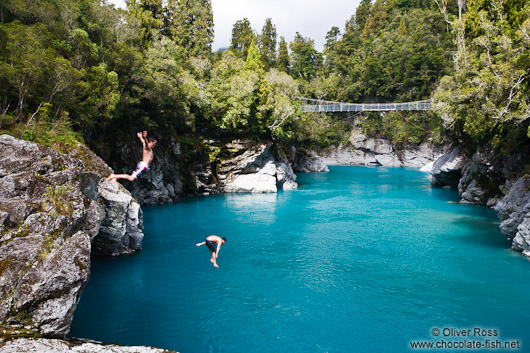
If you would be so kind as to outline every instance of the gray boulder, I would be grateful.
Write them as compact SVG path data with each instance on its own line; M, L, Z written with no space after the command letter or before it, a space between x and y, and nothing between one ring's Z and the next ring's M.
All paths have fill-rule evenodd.
M306 173L310 173L329 172L328 166L326 164L316 151L310 150L311 151L299 150L296 156L295 161L293 164L293 168L295 172Z
M98 186L99 194L104 203L104 215L102 219L98 235L95 238L92 245L93 254L98 255L109 255L113 256L122 255L126 255L141 251L142 247L142 241L144 236L142 231L143 225L142 212L139 204L121 184L114 182L101 181Z
M322 152L322 161L328 165L367 165L397 167L402 167L421 168L432 162L439 153L440 148L426 143L418 145L412 144L407 145L403 150L396 150L390 141L385 138L379 138L366 136L361 128L354 126L349 138L349 145L342 144L335 148L328 148Z
M521 223L517 228L517 232L512 242L512 248L519 251L522 251L523 254L530 257L530 213L527 213Z
M498 212L498 216L501 221L500 229L502 233L506 235L510 238L514 238L516 235L519 227L527 215L530 211L530 179L522 177L515 182L506 195L495 205L494 209Z
M68 333L73 313L89 275L90 259L90 237L83 229L88 210L85 206L86 197L80 191L79 178L83 165L81 161L51 149L30 142L19 140L7 135L0 135L0 168L3 172L0 181L0 210L2 210L3 230L0 239L0 303L0 322L7 324L22 324L42 334L53 337L61 337Z
M95 342L82 340L74 340L44 339L39 339L19 338L21 339L12 340L4 343L0 343L0 353L13 353L28 352L51 353L168 353L175 352L162 349L143 346L122 346L111 344L103 344Z
M431 184L439 186L444 186L456 188L462 175L462 168L464 167L466 160L465 156L461 153L460 148L456 147L443 154L434 160L433 166L431 172Z
M499 163L494 162L494 154L492 150L484 148L475 152L471 159L467 161L462 169L462 176L458 184L458 189L461 196L461 203L468 203L493 206L501 192L500 180L504 178L498 169Z
M437 157L441 152L441 146L435 146L425 143L423 143L418 145L412 144L407 145L404 151L401 155L401 159L404 167L416 168L420 169L425 167L431 165Z
M282 188L285 190L297 188L295 180L296 176L287 160L278 153L273 153L271 149L273 143L254 143L247 141L242 141L238 140L233 142L227 146L233 152L234 157L223 160L217 168L217 174L221 190L230 193L250 192L255 193L273 193Z

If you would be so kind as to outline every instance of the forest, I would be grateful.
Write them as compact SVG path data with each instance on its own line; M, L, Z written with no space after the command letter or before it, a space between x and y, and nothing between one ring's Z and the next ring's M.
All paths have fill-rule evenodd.
M213 52L214 27L211 0L128 0L126 11L100 0L1 0L0 8L0 132L60 148L82 141L106 159L110 156L116 139L133 140L136 131L147 130L161 137L169 135L188 140L247 138L261 140L273 140L286 145L325 147L346 141L354 116L350 114L309 114L301 112L297 96L354 103L397 102L434 99L434 110L427 112L362 113L358 118L367 135L388 137L398 149L411 143L455 141L472 147L487 144L507 153L527 143L530 136L529 80L530 66L530 3L523 0L362 0L356 9L343 9L352 12L351 19L327 31L323 52L316 51L313 39L298 33L290 43L277 30L271 17L258 30L245 18L234 23L230 48Z

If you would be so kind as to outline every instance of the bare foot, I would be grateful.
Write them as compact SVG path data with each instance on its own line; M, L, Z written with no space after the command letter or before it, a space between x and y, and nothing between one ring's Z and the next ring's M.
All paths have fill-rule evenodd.
M106 179L106 181L115 182L117 180L114 176L114 174L109 175Z
M219 267L216 263L212 264L215 266L213 267L219 268Z

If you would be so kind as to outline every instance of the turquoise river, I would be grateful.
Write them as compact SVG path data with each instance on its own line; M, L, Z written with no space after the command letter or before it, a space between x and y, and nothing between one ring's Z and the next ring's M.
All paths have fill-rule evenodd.
M513 250L499 230L495 212L484 207L458 204L457 191L432 188L426 174L412 169L375 167L331 167L329 173L298 175L299 189L271 194L235 194L188 198L171 205L144 207L145 236L142 253L130 257L93 259L91 277L78 305L70 336L126 345L146 345L175 350L184 353L220 352L235 353L304 352L530 352L530 261ZM194 246L210 234L228 237L219 254L219 270L211 265L207 248ZM434 344L432 349L413 349L412 344Z

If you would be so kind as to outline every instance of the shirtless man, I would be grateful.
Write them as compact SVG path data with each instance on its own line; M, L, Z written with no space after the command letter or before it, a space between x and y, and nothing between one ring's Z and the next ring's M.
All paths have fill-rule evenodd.
M153 149L156 146L157 140L151 137L147 137L147 131L146 131L136 133L142 143L143 149L143 153L142 160L138 163L135 171L131 175L125 174L111 174L107 179L107 181L114 181L118 179L126 179L130 181L134 181L139 177L145 172L149 170L149 166L153 160L154 156Z
M211 252L212 256L210 260L212 263L214 267L219 268L216 261L218 256L219 251L222 244L226 243L226 238L224 237L222 238L218 236L214 235L209 235L204 242L198 243L197 242L196 246L201 246L206 244L208 248Z

